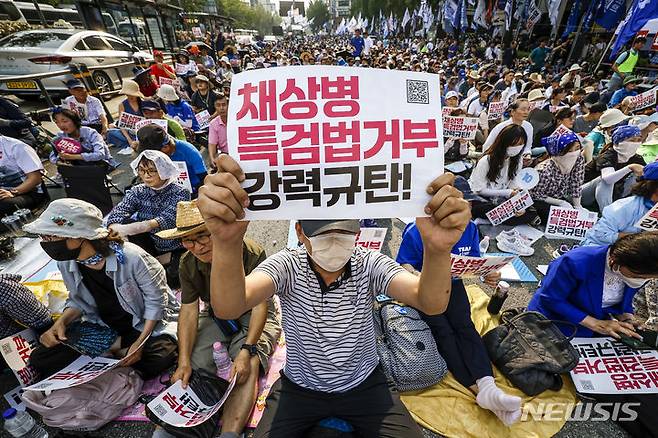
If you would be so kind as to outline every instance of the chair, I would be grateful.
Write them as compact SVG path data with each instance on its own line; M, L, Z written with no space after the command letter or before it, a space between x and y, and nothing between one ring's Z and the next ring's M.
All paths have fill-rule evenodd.
M113 208L113 203L110 191L110 186L117 187L113 184L108 184L107 166L103 165L70 165L58 164L57 169L63 179L64 187L67 197L79 199L90 203L100 209L104 215L108 214Z

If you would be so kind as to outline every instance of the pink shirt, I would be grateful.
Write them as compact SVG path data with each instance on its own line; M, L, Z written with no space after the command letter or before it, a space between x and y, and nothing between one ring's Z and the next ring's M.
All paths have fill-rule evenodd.
M208 139L208 143L217 145L217 153L228 153L227 135L226 126L222 120L221 117L217 116L210 123L209 128Z

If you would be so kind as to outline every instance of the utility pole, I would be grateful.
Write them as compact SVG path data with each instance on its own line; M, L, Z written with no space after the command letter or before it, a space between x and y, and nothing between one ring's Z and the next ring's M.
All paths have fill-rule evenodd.
M38 14L41 22L44 27L47 27L48 25L44 15L41 9L37 0L33 0L33 3Z

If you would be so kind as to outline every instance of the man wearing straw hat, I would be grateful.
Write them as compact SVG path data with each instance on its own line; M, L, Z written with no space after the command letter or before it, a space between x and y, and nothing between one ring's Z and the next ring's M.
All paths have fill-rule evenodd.
M233 362L231 374L238 373L237 385L224 407L221 437L236 437L242 432L255 403L259 369L267 371L269 358L278 339L281 329L272 299L264 301L234 320L220 320L214 317L210 302L210 277L213 252L213 242L195 202L180 201L177 206L176 228L156 233L162 239L180 239L187 252L181 258L179 272L182 292L180 313L178 322L179 354L178 366L172 378L172 383L181 380L185 388L193 369L202 368L214 374L217 370L213 356L213 344L218 341L225 346ZM243 242L243 266L246 273L250 272L266 258L265 250L253 240L245 238ZM169 436L162 430L157 430L156 438ZM204 310L199 310L199 299L204 303Z

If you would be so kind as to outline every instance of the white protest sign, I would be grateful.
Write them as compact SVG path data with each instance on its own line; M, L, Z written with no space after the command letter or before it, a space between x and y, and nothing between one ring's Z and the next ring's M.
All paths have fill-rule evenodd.
M387 230L386 228L381 228L363 227L358 235L356 244L365 248L380 251L384 242Z
M450 116L451 112L459 108L443 106L445 107L442 107L442 117Z
M202 36L202 31L200 27L192 27L192 31L193 35L197 38L201 38Z
M529 101L529 111L531 111L535 109L541 108L545 103L543 100L536 100L532 101Z
M199 125L199 129L204 129L208 127L210 123L210 118L211 116L207 109L196 114L195 113L195 117Z
M189 72L190 66L189 64L176 63L175 66L175 70L176 74L180 76L184 75Z
M477 257L463 256L451 254L451 277L458 278L475 277L484 276L492 272L499 271L506 265L514 260L517 256L499 256Z
M634 111L653 106L656 106L657 100L657 93L658 89L654 88L652 89L632 97L630 99L629 111Z
M635 227L645 230L649 231L653 231L658 230L658 204L655 204L635 225Z
M533 205L533 201L527 190L523 190L493 209L486 213L486 215L489 220L494 226L502 223L512 217L517 213L525 210L529 207Z
M122 112L116 124L117 128L122 128L131 130L135 130L135 126L139 121L144 120L144 117L138 115L130 114L126 112Z
M178 178L177 183L182 186L186 189L191 193L193 192L186 162L182 161L174 161L173 163L177 166L180 172Z
M164 77L160 76L162 77L159 77L159 84L162 85L170 85L174 87L175 88L179 88L180 84L178 80Z
M443 117L443 133L445 137L469 140L474 140L478 126L478 119L474 117L452 116Z
M159 126L166 131L168 130L168 125L167 120L161 119L144 119L135 123L135 128L133 128L137 131L143 127L149 125L154 124Z
M181 381L179 380L164 391L150 402L146 405L160 420L170 425L177 427L192 427L201 424L212 417L222 406L232 391L237 379L237 373L231 381L224 395L216 404L209 406L202 402L198 395L194 392L189 385L187 389L183 389Z
M542 13L542 12L538 7L534 6L530 11L526 22L526 28L529 30L533 28L539 21L541 19Z
M521 169L515 178L515 182L518 187L525 190L529 190L533 188L538 184L540 177L538 172L535 168L527 167Z
M576 209L551 206L544 234L547 238L564 239L568 239L583 240L587 231L593 227L597 221L598 217L597 213L582 209Z
M38 377L36 371L28 364L31 353L38 343L38 338L36 334L33 330L28 328L16 334L0 340L0 350L5 361L16 377L21 386L31 385Z
M435 75L415 72L324 66L307 66L303 69L291 67L245 71L233 77L229 110L230 129L228 133L229 154L238 160L246 175L243 185L251 200L245 219L317 219L406 216L424 216L423 210L428 198L426 186L443 171L441 108L433 103L440 101L438 80Z
M508 103L504 100L496 102L490 102L488 110L488 120L496 120L502 118L503 114L505 111L507 104Z
M577 391L583 393L611 394L650 393L658 393L658 352L651 350L635 350L612 338L575 338L570 341L580 355L579 363L570 373Z
M113 359L101 357L92 358L88 356L81 356L63 369L40 382L26 388L25 390L43 391L50 390L56 390L76 386L90 381L110 370L116 367L120 361Z

